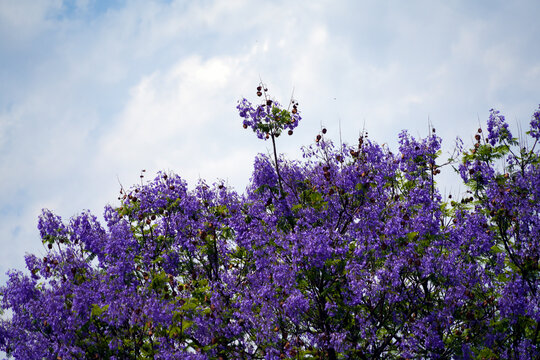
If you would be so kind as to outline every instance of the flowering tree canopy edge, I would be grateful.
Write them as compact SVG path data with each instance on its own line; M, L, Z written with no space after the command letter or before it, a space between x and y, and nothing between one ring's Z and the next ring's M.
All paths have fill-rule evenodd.
M290 136L302 117L294 99L286 109L270 97L263 83L257 89L260 105L243 98L237 107L245 128L251 128L260 139L272 141L274 154L256 156L250 185L242 195L220 183L209 185L202 180L192 191L177 174L158 173L154 180L120 192L120 206L106 206L103 225L88 211L64 221L49 210L43 210L38 226L47 256L26 255L27 273L12 269L7 284L0 288L0 309L10 313L0 321L0 350L17 359L396 359L415 358L448 359L530 359L540 357L540 267L540 157L536 146L540 136L540 109L533 114L528 133L529 147L513 137L502 114L492 109L486 129L478 129L472 149L458 148L460 160L453 163L469 191L461 199L443 199L435 183L440 169L440 139L434 131L424 139L416 139L404 131L399 136L399 152L395 153L362 135L355 146L332 144L323 128L311 146L304 148L303 160L288 160L276 152L276 140L285 130Z

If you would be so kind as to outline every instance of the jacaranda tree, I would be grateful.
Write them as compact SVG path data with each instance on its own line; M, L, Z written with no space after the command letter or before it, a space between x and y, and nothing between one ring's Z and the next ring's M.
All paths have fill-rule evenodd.
M273 154L256 156L251 182L243 195L219 183L208 185L203 181L192 191L178 175L161 173L152 181L120 192L119 207L106 206L103 225L87 211L65 222L48 210L43 211L38 225L47 256L26 255L27 273L11 270L7 284L0 288L0 305L5 317L0 324L0 349L17 359L393 359L417 358L444 359L531 359L540 357L540 156L535 147L540 137L540 109L533 114L528 133L519 142L513 137L503 116L493 109L485 129L478 129L472 149L459 149L461 160L454 163L468 189L464 197L443 199L435 183L440 170L440 139L434 131L425 139L415 139L406 132L399 134L399 150L395 153L361 135L356 146L332 144L323 128L312 146L304 149L304 160L288 160L276 152L276 140L284 131L291 135L301 118L295 100L286 108L270 98L263 83L256 89L262 103L253 104L244 98L237 106L245 128L251 128L259 138L272 141Z

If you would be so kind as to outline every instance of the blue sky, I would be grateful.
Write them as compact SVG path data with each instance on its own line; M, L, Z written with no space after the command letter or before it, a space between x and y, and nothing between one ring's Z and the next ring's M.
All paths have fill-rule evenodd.
M104 204L115 204L120 182L126 188L138 182L141 168L151 177L160 170L177 172L193 186L200 177L211 183L221 178L240 191L247 185L256 153L267 152L270 144L258 141L253 134L243 130L235 109L236 101L243 96L255 99L254 90L261 76L276 99L287 102L293 88L304 118L293 137L279 138L278 151L299 158L299 146L309 144L322 126L328 127L328 135L339 142L339 127L344 141L353 143L364 126L372 139L395 148L398 133L405 128L417 137L428 134L428 119L444 139L445 153L459 134L468 144L479 123L484 123L491 107L501 110L513 126L526 126L540 101L539 1L256 1L238 0L212 1L124 1L0 0L0 283L4 283L7 269L24 267L24 252L44 254L36 226L41 208L48 208L67 219L87 208L101 218ZM460 192L449 175L444 180L446 192Z

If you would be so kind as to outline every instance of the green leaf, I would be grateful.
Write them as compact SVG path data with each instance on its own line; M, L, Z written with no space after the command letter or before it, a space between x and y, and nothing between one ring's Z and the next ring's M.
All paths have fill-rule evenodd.
M196 299L192 298L188 298L184 304L185 305L182 305L180 309L184 311L192 311L196 309L198 304L198 302Z
M184 320L182 323L182 327L181 331L183 332L192 326L194 322L192 321L188 321Z
M172 338L176 337L182 334L183 329L177 326L172 326L169 331L169 337Z
M109 306L108 304L101 307L97 304L92 304L91 315L91 317L98 317L100 316L108 310Z
M487 348L483 348L478 354L476 358L479 360L495 359L498 358L494 352L491 349Z
M168 277L166 273L162 271L163 272L158 273L153 276L152 281L150 287L154 290L161 290L165 285L168 281Z

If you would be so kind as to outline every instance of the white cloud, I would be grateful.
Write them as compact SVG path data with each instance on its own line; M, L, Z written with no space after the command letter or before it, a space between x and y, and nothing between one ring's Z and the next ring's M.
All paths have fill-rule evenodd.
M373 139L393 145L400 129L409 128L414 135L425 135L428 116L449 145L457 133L467 139L469 131L476 128L477 113L483 121L490 107L500 107L503 112L526 122L539 101L540 53L534 42L540 33L535 17L540 8L533 1L509 8L501 4L487 8L461 1L449 4L352 2L251 2L246 0L193 2L178 1L166 2L136 1L96 12L94 1L76 1L76 10L69 14L62 1L0 1L0 78L0 173L0 241L3 247L0 270L21 265L24 251L41 251L35 226L40 208L49 207L66 217L88 208L100 215L104 203L115 201L119 178L125 187L138 181L139 170L146 169L149 177L159 170L176 171L193 185L200 176L210 182L226 177L239 191L247 184L255 152L266 152L269 144L258 141L249 131L243 131L234 106L241 96L252 98L260 75L278 100L287 103L293 87L304 119L293 137L279 138L279 150L296 157L299 145L308 144L324 124L336 141L341 120L343 139L352 142L365 124Z
M26 41L48 27L48 15L55 11L57 11L61 8L62 0L45 0L41 1L23 0L5 1L0 2L0 33L5 34L0 39L6 40L10 37L12 43ZM9 33L9 37L5 36Z
M219 156L222 163L227 163L229 155L239 157L232 152L237 146L226 139L239 129L235 108L237 96L245 82L240 80L245 73L251 55L236 57L217 57L204 60L197 56L189 57L162 72L156 72L143 78L130 92L130 98L119 116L114 120L114 124L100 141L98 147L100 151L98 163L103 164L109 169L113 168L123 174L128 173L136 163L142 168L155 170L166 169L190 169L189 179L193 185L198 176L197 172L215 179L235 173L232 168L221 174L204 166L207 162L213 163L212 158ZM219 167L212 166L216 171ZM203 168L211 172L202 171Z

